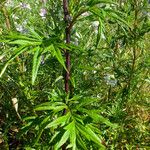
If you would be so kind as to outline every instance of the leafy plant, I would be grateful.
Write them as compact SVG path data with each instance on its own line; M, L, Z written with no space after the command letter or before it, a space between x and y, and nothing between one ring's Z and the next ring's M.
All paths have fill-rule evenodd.
M27 0L22 2L16 1L4 1L0 4L2 20L0 23L0 47L1 51L0 56L0 81L1 85L0 105L2 105L0 111L5 112L0 119L3 121L1 129L5 131L2 136L7 140L5 141L7 149L22 147L25 149L52 149L57 150L74 149L72 150L89 149L93 150L102 149L134 149L143 148L147 149L148 145L148 123L149 119L148 115L149 81L149 56L148 52L149 44L149 6L147 0L141 1L127 0L126 2L121 0L112 1L110 0L71 0L55 1L45 0L33 2ZM14 125L17 129L17 135L13 130L13 134L7 136ZM17 100L17 113L12 100ZM7 127L6 128L6 124L11 124Z

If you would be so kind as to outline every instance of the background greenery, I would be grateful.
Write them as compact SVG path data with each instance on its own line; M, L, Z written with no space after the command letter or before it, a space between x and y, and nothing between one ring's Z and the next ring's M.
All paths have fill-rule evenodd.
M71 44L65 44L65 32L66 24L64 21L64 14L61 0L40 0L32 1L27 0L23 1L15 0L1 0L0 9L0 75L0 149L53 150L65 149L82 150L95 150L99 149L118 150L134 150L138 149L147 150L150 148L150 128L149 124L150 118L149 114L150 84L150 55L149 51L150 47L150 22L149 18L150 16L148 0L69 0L69 10L74 24L71 31ZM71 66L70 93L66 94L64 88L64 73L66 69L65 62L64 49L67 49L71 55ZM65 114L62 112L66 110Z

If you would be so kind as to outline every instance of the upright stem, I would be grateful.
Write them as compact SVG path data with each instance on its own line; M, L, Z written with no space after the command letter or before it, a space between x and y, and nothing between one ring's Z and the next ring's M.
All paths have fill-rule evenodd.
M64 20L66 24L65 33L66 39L65 39L67 44L71 43L70 42L71 35L70 32L71 28L69 28L71 20L70 21L70 17L71 19L69 11L68 0L63 0L63 4L64 16ZM68 50L64 50L65 52L66 63L66 67L67 71L66 70L64 78L65 80L65 91L67 95L69 94L70 90L69 82L70 78L70 69L71 63L70 58L70 54ZM63 144L62 146L62 150L66 150L66 144ZM66 109L64 109L63 114L63 115L66 114Z
M70 17L71 19L69 11L68 0L63 0L63 4L64 16L64 20L66 24L65 35L66 35L66 39L65 39L67 44L71 43L70 42L70 38L71 38L70 32L71 28L69 28L71 20L70 21ZM69 54L68 50L65 50L66 66L67 70L65 74L65 91L67 95L70 91L69 83L70 77L70 68L71 64L70 57L70 52Z

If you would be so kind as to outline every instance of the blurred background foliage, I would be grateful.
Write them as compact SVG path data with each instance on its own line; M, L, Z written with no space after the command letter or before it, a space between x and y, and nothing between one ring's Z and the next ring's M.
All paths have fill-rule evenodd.
M0 149L45 149L61 149L62 144L67 143L68 149L81 150L86 148L93 150L101 149L120 150L133 150L137 149L148 150L150 147L150 124L149 126L150 118L150 71L150 33L150 6L148 0L69 0L69 9L73 20L76 17L75 23L71 31L71 44L69 46L64 43L65 35L65 26L62 1L42 0L31 1L27 0L22 1L16 0L0 0L0 69L1 73L0 84ZM63 49L69 49L71 56L71 97L67 97L64 90L64 56ZM73 125L75 119L59 123L56 129L51 123L58 119L62 116L62 108L66 108L76 120L77 124ZM74 135L66 135L66 141L61 139L62 136L65 140L65 130L70 132L69 124L73 130L74 126L78 127L76 130L76 139ZM99 122L95 123L93 118L89 115L91 109L94 113L96 118L98 113L102 117ZM88 135L81 131L91 128L95 132ZM93 137L101 139L100 145L91 141ZM47 125L52 126L52 128L48 129ZM90 96L96 100L88 99ZM56 102L63 103L62 106ZM77 141L77 144L70 139ZM86 126L84 129L81 125ZM84 123L80 123L82 119ZM57 138L57 131L59 136ZM48 107L52 106L56 108Z

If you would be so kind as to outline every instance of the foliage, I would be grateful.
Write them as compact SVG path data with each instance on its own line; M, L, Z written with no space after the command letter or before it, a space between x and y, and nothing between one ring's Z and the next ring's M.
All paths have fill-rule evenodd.
M150 47L149 40L150 22L149 18L150 14L149 11L150 7L147 0L113 0L69 0L70 23L64 22L64 14L62 5L62 1L44 0L31 1L27 0L21 2L17 0L2 0L0 6L0 14L1 18L0 25L0 85L0 110L1 114L0 119L0 148L5 149L50 149L54 150L65 149L79 150L116 149L149 149L149 105L148 101L150 97L149 93L150 87L149 85L150 81L149 70L150 64L148 51ZM69 81L70 89L68 94L64 88L65 81L64 76L68 72L72 75ZM66 50L71 56L71 70L68 70L65 60ZM65 42L66 36L66 28L70 28L71 40L69 44Z

